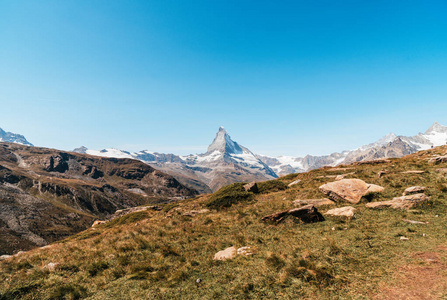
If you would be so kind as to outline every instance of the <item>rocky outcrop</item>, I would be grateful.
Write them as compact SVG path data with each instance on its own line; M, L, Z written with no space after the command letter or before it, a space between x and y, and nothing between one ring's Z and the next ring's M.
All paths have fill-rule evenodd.
M324 218L313 205L307 205L302 207L279 212L266 216L261 219L264 222L270 222L279 223L283 221L290 216L297 218L306 223L311 223L315 222L324 221Z
M421 204L429 200L431 198L422 193L421 193L419 194L410 195L398 197L393 198L393 200L379 202L375 202L367 203L366 206L367 208L376 209L390 208L395 209L409 209Z
M443 163L447 162L447 156L437 156L439 157L430 158L428 162L432 164L436 164Z
M380 193L384 191L384 188L378 185L372 184L368 184L368 188L367 189L366 194L373 193Z

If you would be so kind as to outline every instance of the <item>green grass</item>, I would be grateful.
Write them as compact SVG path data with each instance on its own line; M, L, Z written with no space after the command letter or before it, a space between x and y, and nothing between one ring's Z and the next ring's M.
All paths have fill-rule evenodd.
M209 197L208 201L205 205L210 208L219 210L225 208L231 207L234 204L241 202L246 202L254 199L254 194L251 192L247 192L243 187L245 183L235 183L224 187L220 189Z

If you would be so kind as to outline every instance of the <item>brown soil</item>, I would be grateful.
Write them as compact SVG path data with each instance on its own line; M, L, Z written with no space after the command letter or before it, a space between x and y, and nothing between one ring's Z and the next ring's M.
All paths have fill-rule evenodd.
M394 282L388 283L383 287L380 295L377 295L376 299L416 299L420 300L437 299L447 299L447 266L445 262L447 258L447 246L444 245L436 247L437 252L419 252L412 255L415 263L400 267L396 272L394 278Z

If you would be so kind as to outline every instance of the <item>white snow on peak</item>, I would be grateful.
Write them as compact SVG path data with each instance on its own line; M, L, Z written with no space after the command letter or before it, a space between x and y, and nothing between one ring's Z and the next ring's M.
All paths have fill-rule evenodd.
M233 141L227 131L221 126L215 138L212 143L208 148L207 153L211 153L215 151L219 151L219 152L223 153L242 154L243 152L241 148L237 143Z
M134 158L130 153L117 149L111 148L107 148L109 149L99 150L89 150L91 149L86 150L86 153L90 155L100 156L105 157L124 158Z

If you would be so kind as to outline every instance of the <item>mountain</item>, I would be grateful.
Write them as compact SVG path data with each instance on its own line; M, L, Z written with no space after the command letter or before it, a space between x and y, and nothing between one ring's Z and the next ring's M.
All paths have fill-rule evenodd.
M137 160L127 159L107 158L43 148L33 147L12 143L0 143L0 255L18 250L25 250L44 245L76 233L90 227L95 219L105 219L117 210L150 203L163 203L195 196L198 192L183 185L174 178Z
M22 135L9 132L5 132L4 130L0 128L0 142L8 142L21 144L31 146L33 146L33 144L32 144L26 140L26 138Z
M287 156L273 157L258 155L256 156L275 171L278 176L282 176L292 173L297 173L319 168L325 166L335 166L343 164L349 164L355 162L375 159L400 157L422 150L426 150L438 146L447 144L447 127L436 122L425 132L411 137L399 136L393 133L389 133L375 142L360 147L356 149L322 156L315 156L295 157Z
M107 157L130 158L138 159L162 171L175 177L183 184L204 193L209 193L231 183L247 181L262 181L272 179L277 177L276 173L264 162L260 159L247 148L240 145L237 142L233 141L227 131L222 127L220 127L213 141L209 146L206 153L194 155L182 156L152 152L146 150L133 153L116 149L90 150L83 147L75 149L74 151L87 154Z

